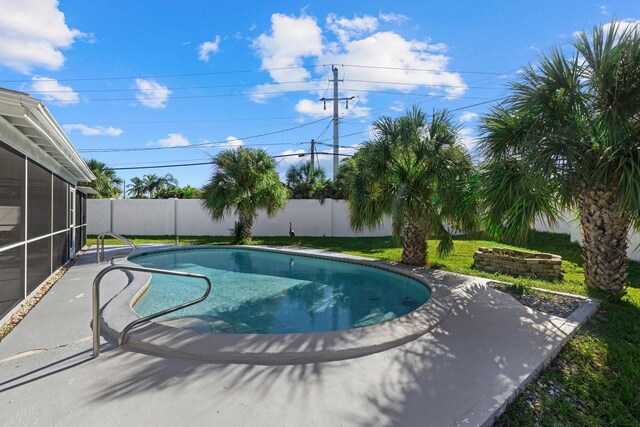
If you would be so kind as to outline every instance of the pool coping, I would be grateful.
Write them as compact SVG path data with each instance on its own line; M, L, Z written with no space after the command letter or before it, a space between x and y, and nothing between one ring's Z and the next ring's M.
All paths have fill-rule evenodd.
M431 296L427 302L408 314L386 322L359 328L327 332L276 334L246 334L203 332L169 326L154 322L146 323L135 328L127 335L125 346L142 352L174 357L180 357L216 363L275 364L295 364L350 359L380 352L414 340L432 330L451 312L455 299L455 290L467 284L486 281L482 279L422 268L417 268L395 263L351 255L313 249L300 249L229 245L191 245L187 246L160 246L140 248L131 257L152 253L188 250L214 249L240 249L309 257L349 263L380 269L412 278L431 290ZM129 284L104 307L101 314L101 323L105 332L115 339L128 323L140 318L132 306L145 292L150 282L150 274L133 272ZM456 277L460 282L457 286L445 285L442 281ZM126 259L121 264L137 265L133 261Z

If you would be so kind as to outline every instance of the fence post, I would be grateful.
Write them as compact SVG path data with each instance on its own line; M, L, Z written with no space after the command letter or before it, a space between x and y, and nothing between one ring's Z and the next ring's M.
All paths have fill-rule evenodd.
M177 246L179 245L178 226L178 199L174 197L174 225L175 245Z

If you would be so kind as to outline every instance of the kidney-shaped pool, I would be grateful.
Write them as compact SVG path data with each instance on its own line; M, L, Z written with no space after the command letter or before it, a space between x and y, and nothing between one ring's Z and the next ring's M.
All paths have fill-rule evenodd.
M392 320L409 313L425 303L430 297L430 290L423 284L409 277L381 269L352 263L273 252L232 248L211 248L157 252L128 258L133 262L147 267L203 274L210 278L212 285L211 293L205 301L170 314L157 320L166 325L220 333L283 334L334 331L364 327ZM202 281L171 276L154 275L146 292L135 304L134 309L140 316L146 316L199 297L206 287Z

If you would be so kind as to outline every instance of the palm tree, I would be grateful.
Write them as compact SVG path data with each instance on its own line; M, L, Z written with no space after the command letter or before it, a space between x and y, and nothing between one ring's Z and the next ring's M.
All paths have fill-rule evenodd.
M328 181L326 178L324 169L316 166L314 167L311 162L306 162L296 166L290 166L286 174L286 182L291 192L291 197L295 199L310 199L317 198L324 194L324 190L328 185Z
M238 231L237 241L244 242L250 240L252 236L252 226L258 210L264 209L268 215L272 216L285 205L289 193L280 181L273 159L264 150L240 147L235 149L221 152L211 161L215 169L210 180L203 188L203 198L202 203L215 221L222 220L226 214L235 213L238 217L237 225Z
M131 179L132 183L128 192L132 198L164 198L166 194L169 194L177 188L178 182L171 174L160 176L156 174L149 174L142 177L143 178L135 177Z
M150 187L150 191L153 198L165 198L165 195L175 191L178 187L178 180L171 174L167 174L163 176L158 176L154 174L154 181Z
M127 194L132 198L147 198L147 188L145 183L140 177L134 177L131 179L131 183L128 187Z
M540 216L554 223L561 209L575 209L579 215L583 238L583 257L586 286L613 294L623 293L627 280L627 238L630 227L639 225L640 193L640 39L639 30L625 29L614 21L609 27L594 27L591 39L584 33L578 34L572 44L576 51L570 56L557 49L542 57L537 65L524 68L521 81L511 85L511 95L503 104L495 108L484 119L481 149L486 158L483 168L484 187L483 196L488 214L488 227L494 234L514 238L525 239L534 220Z
M103 198L117 198L121 193L121 187L123 180L117 176L115 171L104 163L95 159L91 159L86 162L91 171L95 176L97 178L88 185L99 193L96 197Z
M391 215L393 235L397 238L403 238L402 263L421 266L426 264L428 251L426 238L433 235L440 240L437 250L439 254L446 255L452 250L453 244L450 227L471 232L476 223L473 172L473 166L467 150L458 140L458 127L453 122L453 116L446 110L435 111L429 120L419 108L415 106L400 118L382 117L373 123L373 138L364 143L362 148L354 155L349 173L350 187L348 197L351 225L356 230L380 226L385 215Z

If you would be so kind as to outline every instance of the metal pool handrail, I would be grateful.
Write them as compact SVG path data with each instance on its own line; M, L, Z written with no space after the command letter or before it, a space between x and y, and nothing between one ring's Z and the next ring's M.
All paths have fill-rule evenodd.
M206 299L211 290L211 283L208 277L200 274L158 269L130 265L112 265L100 271L95 278L93 282L93 319L92 323L93 329L93 357L96 358L100 353L100 322L99 318L100 312L100 285L101 281L105 275L114 270L146 272L152 273L195 278L205 280L207 287L206 292L200 297L196 299L142 318L135 320L127 325L118 336L118 345L122 345L125 341L126 335L133 327L159 317L196 304Z
M96 261L98 265L104 258L105 243L104 245L105 236L110 236L125 243L130 247L130 251L125 254L115 254L109 258L109 262L113 261L116 258L123 257L125 258L132 254L138 247L130 240L118 234L110 232L103 232L97 236Z

